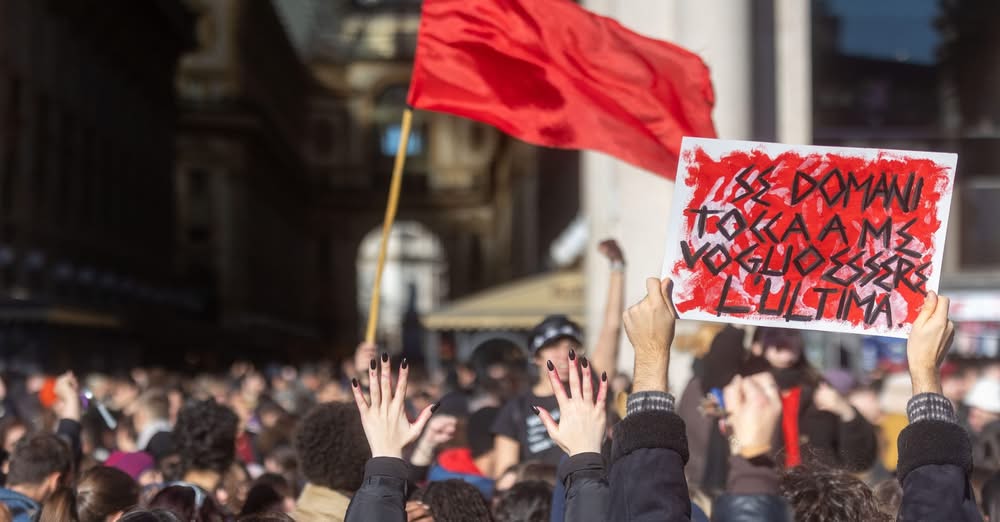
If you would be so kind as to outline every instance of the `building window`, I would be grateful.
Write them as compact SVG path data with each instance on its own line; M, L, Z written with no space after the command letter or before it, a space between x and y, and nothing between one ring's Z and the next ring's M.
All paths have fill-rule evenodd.
M387 181L401 137L401 120L406 107L408 84L394 84L382 90L376 98L373 116L373 124L376 131L374 153L379 176ZM408 188L416 190L425 190L425 176L413 176L426 173L427 144L425 138L427 125L421 112L414 112L406 153L408 158L406 165L408 176L404 178L404 182L409 184Z

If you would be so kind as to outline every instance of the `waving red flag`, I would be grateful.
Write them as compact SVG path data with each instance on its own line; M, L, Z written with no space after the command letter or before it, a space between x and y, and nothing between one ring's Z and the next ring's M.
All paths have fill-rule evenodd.
M588 12L568 0L424 0L415 61L408 102L414 108L450 113L488 123L524 141L543 146L601 151L660 175L674 179L682 136L716 137L710 113L715 100L707 67L698 56L673 44L644 37L621 26L617 21Z

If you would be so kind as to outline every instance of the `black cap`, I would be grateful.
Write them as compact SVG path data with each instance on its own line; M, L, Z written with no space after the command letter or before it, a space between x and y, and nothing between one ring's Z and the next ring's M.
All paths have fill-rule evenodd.
M546 318L532 330L530 347L533 354L537 353L540 349L554 342L563 338L569 338L582 345L583 339L582 330L579 326L564 315L553 315Z

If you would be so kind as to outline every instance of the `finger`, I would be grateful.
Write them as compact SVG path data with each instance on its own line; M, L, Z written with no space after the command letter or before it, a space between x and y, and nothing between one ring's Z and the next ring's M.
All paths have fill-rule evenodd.
M558 423L554 420L546 409L537 406L533 406L533 411L539 416L549 435L554 441L557 441L558 431Z
M420 414L414 422L410 424L410 428L404 446L407 445L417 439L421 434L439 404L435 403L424 408Z
M400 364L395 393L393 397L392 404L393 408L399 409L401 410L406 396L406 392L408 381L408 360L404 357Z
M387 409L392 400L392 385L391 383L392 375L389 357L388 353L384 352L383 353L380 360L380 376L379 385L381 389L381 401L380 406Z
M357 379L352 379L352 391L356 404L358 408L362 413L366 411L369 407L369 403L365 398L361 388L360 384Z
M596 404L603 408L605 404L607 395L608 385L608 380L606 372L602 374L601 379L597 396L595 403Z
M381 390L379 384L378 359L372 358L369 365L369 382L370 402L371 406L377 408L381 406Z
M646 299L651 301L653 304L658 305L664 304L663 293L661 289L661 281L656 278L648 278L646 281L647 294Z
M723 405L725 410L731 412L738 412L742 406L743 400L742 377L737 374L732 380L723 390L723 396L725 404Z
M934 311L933 320L936 324L945 324L948 320L948 316L950 304L950 300L948 297L938 296L937 303Z
M950 350L955 336L955 326L953 321L949 320L947 324L944 344L938 356L938 365L939 367Z
M932 316L936 307L937 301L937 295L934 291L930 291L927 295L918 315L913 324L916 326L925 324Z
M771 402L780 402L780 393L776 382L772 374L768 372L762 372L752 375L750 378L754 380L761 388Z
M569 371L568 381L570 393L570 400L582 400L582 395L580 377L577 358L574 350L571 349L569 353L568 362L568 373Z
M548 375L550 384L557 400L557 402L561 409L568 400L566 392L560 379L557 371L551 361L547 361Z
M664 300L670 312L675 319L678 317L678 314L672 300L673 281L669 277L665 277L661 282L661 292Z
M591 367L589 362L586 357L582 357L580 362L581 366L581 373L580 384L582 393L581 394L582 398L588 405L593 404L593 385Z

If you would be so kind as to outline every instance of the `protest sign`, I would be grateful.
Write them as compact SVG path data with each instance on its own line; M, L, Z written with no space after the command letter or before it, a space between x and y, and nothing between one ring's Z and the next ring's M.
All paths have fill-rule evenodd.
M957 155L951 154L871 149L785 145L753 142L684 138L678 170L663 273L674 279L674 301L681 318L796 328L905 337L928 291L938 286Z

